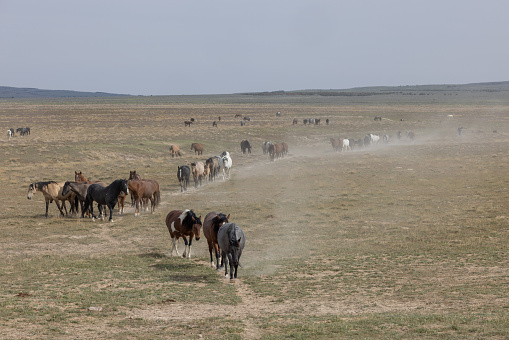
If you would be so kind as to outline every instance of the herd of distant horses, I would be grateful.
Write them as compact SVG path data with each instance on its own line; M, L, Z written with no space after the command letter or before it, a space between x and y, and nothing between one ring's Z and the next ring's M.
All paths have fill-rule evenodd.
M41 192L45 199L46 209L45 214L47 218L49 205L54 201L62 216L70 214L77 215L81 208L81 218L89 217L93 220L99 218L104 219L109 211L109 221L113 223L113 211L118 205L118 215L124 214L125 198L130 196L135 216L139 216L141 210L149 210L153 215L161 199L160 185L156 180L143 178L135 171L130 171L129 179L117 179L108 184L101 181L89 181L81 171L75 171L74 181L59 182L51 181L36 182L29 185L27 198L31 199L34 193ZM210 265L218 270L224 265L226 277L230 267L230 279L236 278L241 254L245 244L245 234L237 224L229 222L230 215L215 211L208 213L203 220L190 209L184 210L173 210L166 216L165 223L171 238L171 254L190 258L193 238L198 242L202 228L207 241L210 257ZM233 162L229 152L224 151L218 155L203 160L177 166L177 177L182 192L186 192L192 175L195 190L205 182L214 181L222 173L223 180L229 179ZM381 140L385 143L389 142L393 136L385 135L381 136L369 133L363 138L358 139L338 138L329 138L334 151L344 151L351 150L355 147L365 147L377 144ZM275 143L270 141L264 141L261 146L264 155L268 155L269 161L285 157L288 153L288 144L284 142ZM169 150L172 158L184 156L184 151L176 144L171 144ZM247 139L240 142L241 153L247 155L251 154L251 144ZM204 147L203 143L191 143L191 150L198 156L203 155ZM186 247L181 255L178 251L177 242L181 237ZM304 119L304 124L316 125L320 124L320 119ZM15 130L22 136L30 133L30 127ZM405 136L413 141L416 135L410 130ZM14 135L14 129L8 129L8 138ZM97 206L98 216L94 212L94 202ZM402 133L398 130L397 138L402 139ZM191 126L191 121L186 121L186 126ZM68 212L66 202L68 202L70 207ZM378 115L374 120L381 120ZM327 118L326 125L330 124ZM245 117L244 121L250 121Z
M21 127L14 130L14 128L11 128L7 130L7 138L10 139L10 138L15 136L15 131L17 134L18 132L20 136L30 135L30 127Z

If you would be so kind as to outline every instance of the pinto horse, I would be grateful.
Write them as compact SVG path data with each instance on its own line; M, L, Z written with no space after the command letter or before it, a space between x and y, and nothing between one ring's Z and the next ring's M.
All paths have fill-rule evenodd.
M97 183L91 184L88 188L84 207L82 211L82 219L84 216L84 212L89 208L93 221L95 218L93 211L93 201L97 202L100 215L102 215L102 205L106 205L109 209L110 213L109 221L113 222L112 216L113 210L117 202L117 199L120 193L120 192L124 192L125 196L129 194L128 184L126 179L119 179L114 181L108 186L104 187Z
M230 267L230 279L237 278L237 271L241 255L245 245L245 235L241 228L234 223L225 223L219 228L217 236L219 246L221 250L221 255L225 262L225 277L227 277L228 271L228 262Z
M135 210L135 216L139 216L140 212L140 201L144 199L149 199L151 203L151 213L154 214L156 206L158 206L160 201L160 194L159 185L157 181L153 180L139 180L131 179L127 181L128 188L134 197L136 207Z
M197 217L195 213L191 210L172 210L166 217L165 221L171 237L172 247L170 255L173 256L174 249L178 257L179 255L177 247L177 242L180 237L184 238L185 245L185 249L182 256L185 258L191 258L191 248L193 236L197 242L200 238L200 231L202 226L201 217ZM187 240L186 236L189 236L189 241Z
M213 250L215 251L216 261L216 269L220 269L220 261L221 257L220 250L217 238L218 230L224 223L228 223L228 221L230 214L227 216L221 213L215 212L209 212L205 217L203 223L203 233L207 240L210 256L210 261L212 269L214 266L212 251Z

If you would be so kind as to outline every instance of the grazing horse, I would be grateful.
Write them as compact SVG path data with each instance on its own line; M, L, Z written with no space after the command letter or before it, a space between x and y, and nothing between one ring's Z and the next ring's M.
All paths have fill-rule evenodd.
M179 255L177 247L177 242L180 237L184 238L185 245L185 249L183 253L184 258L191 258L191 248L193 236L197 242L200 238L200 231L202 226L201 217L197 217L192 210L172 210L166 217L165 221L171 237L172 247L170 255L173 256L174 249L178 257ZM189 241L187 240L186 236L189 236Z
M59 183L52 181L47 181L43 182L39 182L31 183L28 188L27 199L31 199L34 193L40 191L43 195L45 199L46 203L46 209L45 216L48 217L48 210L49 204L54 200L62 216L64 216L62 209L64 207L67 216L67 209L65 204L65 200L70 200L71 194L72 193L68 193L64 196L62 193L64 183ZM60 206L59 201L62 201L62 207Z
M185 165L181 166L178 166L177 177L181 187L181 192L187 191L187 186L189 185L189 181L191 172L189 166Z
M195 154L195 156L198 152L198 155L202 155L203 151L203 144L199 143L192 143L191 148L192 151L194 148Z
M193 122L191 121L186 121L184 122L186 127L190 127Z
M12 133L10 129L8 130L7 131L7 139L10 139L12 137Z
M374 117L374 121L381 121L382 119L382 117L378 115Z
M227 177L229 180L230 176L230 173L232 165L232 160L230 156L229 152L225 151L222 152L221 157L223 165L222 169L223 175L223 179L224 181Z
M151 204L151 213L154 214L155 212L155 208L159 205L160 199L160 195L159 184L154 180L143 180L131 179L127 181L128 187L131 193L134 197L136 205L135 212L134 216L139 216L140 212L140 201L144 199L150 200Z
M176 156L181 156L180 151L180 146L175 144L173 144L169 146L169 150L172 158L174 158Z
M235 118L241 117L241 114L235 114Z
M218 125L217 127L217 123L218 122L214 121L213 120L212 127L216 127L217 129Z
M191 163L191 172L192 172L195 185L195 190L198 186L198 181L201 187L202 185L202 179L205 175L205 167L203 162L200 161L196 163Z
M337 152L339 149L341 144L341 140L339 139L334 138L330 138L330 142L332 146L333 150Z
M210 255L210 259L211 267L214 267L212 252L214 249L217 263L216 269L220 269L220 261L221 257L220 250L217 239L217 234L219 229L224 223L228 223L229 215L227 216L221 213L215 212L209 212L205 217L203 223L203 233L207 240Z
M228 262L230 266L230 279L237 278L237 271L241 255L245 245L245 235L241 228L234 223L225 223L219 228L217 236L218 243L221 250L221 255L225 262L225 277L227 277L228 271Z
M297 125L298 124L298 120L296 117L294 120L293 118L293 122L292 125Z
M251 146L248 140L245 140L241 141L241 150L243 154L246 154L246 151L249 155L251 152Z
M113 212L113 208L115 207L120 192L124 192L125 196L129 194L128 184L126 179L119 179L114 181L109 185L105 187L101 185L96 183L92 184L88 187L87 192L84 208L82 211L82 219L84 216L84 212L89 208L93 221L95 218L93 211L93 201L97 202L100 215L102 215L102 205L106 205L109 209L110 213L109 221L113 222L112 216Z
M209 181L215 181L215 177L217 176L219 169L219 162L217 157L210 157L210 158L206 160L206 166L209 170Z

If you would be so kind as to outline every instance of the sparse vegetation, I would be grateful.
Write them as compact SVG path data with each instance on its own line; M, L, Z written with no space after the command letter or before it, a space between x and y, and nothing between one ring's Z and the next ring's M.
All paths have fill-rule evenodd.
M404 87L382 96L229 96L12 99L0 100L0 120L4 129L31 126L31 136L0 140L0 178L4 179L0 201L0 248L3 258L0 268L0 332L4 338L185 338L276 339L287 338L507 338L509 334L508 262L509 220L507 209L509 130L507 93L484 86L460 90L449 86L412 88L413 94L426 93L430 95L402 96ZM128 176L130 169L159 182L163 201L154 215L143 213L137 218L131 209L111 223L60 216L55 206L50 206L50 218L45 218L43 196L26 199L29 182L44 180L71 180L76 169L92 180L110 181ZM171 240L163 219L170 210L192 208L199 216L215 210L227 213L247 234L238 281L229 283L209 265L209 255L205 238L193 243L192 260L168 256ZM232 179L208 184L181 194L176 175L177 167L218 154L227 149L233 158ZM343 153L332 152L329 137L362 138L367 132L396 135L397 130L416 132L415 142L394 138L390 143ZM260 148L264 140L288 142L290 156L270 163ZM330 118L331 125L303 126L303 118ZM171 159L168 145L178 143L187 154ZM190 152L192 141L205 144L203 157ZM254 153L241 155L240 141L249 139ZM242 128L237 113L251 118L250 124ZM185 130L183 122L191 117L197 120ZM222 116L218 129L210 123ZM374 115L384 116L381 122L373 122ZM465 128L461 137L456 133L459 125ZM299 124L292 127L292 118L298 118ZM433 95L441 91L455 95Z

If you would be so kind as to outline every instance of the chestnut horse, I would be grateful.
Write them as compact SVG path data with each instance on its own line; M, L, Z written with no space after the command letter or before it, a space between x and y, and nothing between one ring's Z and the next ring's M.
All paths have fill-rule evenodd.
M184 238L185 245L185 249L182 256L185 258L191 258L191 248L193 236L197 242L200 238L200 231L202 226L201 217L197 217L192 210L172 210L166 217L165 221L171 237L172 245L170 256L173 256L174 249L178 257L179 255L177 247L177 242L180 237ZM189 241L187 240L186 236L189 236Z
M191 150L193 150L194 148L195 154L202 155L204 147L203 148L203 144L199 143L192 143L191 146Z
M230 214L227 216L221 213L215 212L209 212L205 217L203 223L203 233L207 240L210 255L210 259L211 267L214 267L212 252L214 248L217 263L216 265L216 269L220 269L220 262L221 256L217 238L217 234L219 229L224 223L228 223L228 221Z
M153 180L136 180L132 179L127 181L127 184L129 189L133 195L136 203L135 216L139 216L140 210L140 201L144 199L149 199L151 203L151 213L154 214L156 206L158 206L160 201L160 194L159 185L157 181Z

